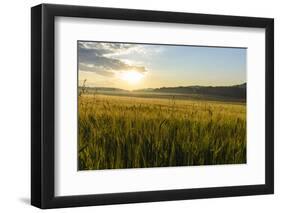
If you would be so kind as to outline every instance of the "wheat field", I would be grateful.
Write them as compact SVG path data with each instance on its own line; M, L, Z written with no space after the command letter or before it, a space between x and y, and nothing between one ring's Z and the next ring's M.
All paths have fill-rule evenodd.
M78 170L85 170L135 168L159 167L205 165L230 164L239 164L246 163L246 103L232 103L226 102L197 100L177 99L172 96L169 98L148 98L121 96L116 96L97 94L84 94L79 96L78 105Z

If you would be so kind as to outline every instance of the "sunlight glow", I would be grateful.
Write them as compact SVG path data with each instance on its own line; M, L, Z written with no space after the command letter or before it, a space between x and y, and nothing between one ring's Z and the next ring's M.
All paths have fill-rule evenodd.
M127 72L122 72L120 76L121 79L128 82L128 83L132 84L136 84L143 78L143 74L139 72L133 71L125 71Z

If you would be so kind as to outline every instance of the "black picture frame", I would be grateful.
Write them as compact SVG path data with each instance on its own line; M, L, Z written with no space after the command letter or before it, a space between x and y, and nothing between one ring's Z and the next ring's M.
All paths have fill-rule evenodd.
M157 11L106 8L98 7L74 6L46 4L42 4L31 8L31 204L37 207L45 209L50 208L70 207L114 204L148 202L176 200L204 198L215 198L220 197L270 194L274 193L274 20L270 18L264 18L233 16L201 14ZM54 50L54 21L57 16L70 17L93 18L120 20L124 20L154 22L230 26L260 28L264 28L266 33L265 63L265 92L266 96L265 141L265 184L255 185L215 187L211 188L185 189L120 193L88 195L82 195L64 196L56 197L54 194L55 184L54 157L55 108L54 61L55 57Z

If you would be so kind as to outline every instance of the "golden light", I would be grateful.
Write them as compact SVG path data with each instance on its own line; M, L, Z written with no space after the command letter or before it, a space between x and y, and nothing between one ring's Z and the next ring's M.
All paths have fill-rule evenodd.
M120 76L121 79L125 81L126 81L131 84L135 84L139 82L143 77L143 74L139 72L133 71L125 71L127 72L122 72Z

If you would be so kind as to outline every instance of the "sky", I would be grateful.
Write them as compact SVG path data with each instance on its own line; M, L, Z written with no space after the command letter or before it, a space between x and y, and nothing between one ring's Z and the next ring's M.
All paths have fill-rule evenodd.
M129 90L148 88L173 87L182 86L192 86L196 85L203 86L228 86L246 83L246 53L247 49L243 48L192 46L182 45L168 45L121 43L109 42L78 41L78 53L79 85L82 85L86 78L86 86L95 87L111 87Z

